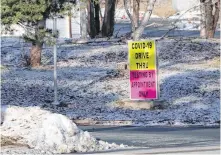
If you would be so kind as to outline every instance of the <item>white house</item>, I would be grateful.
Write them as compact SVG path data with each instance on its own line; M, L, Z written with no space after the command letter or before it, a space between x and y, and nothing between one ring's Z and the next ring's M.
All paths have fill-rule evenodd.
M80 25L80 13L79 11L74 13L74 16L71 17L71 19L67 16L66 16L63 18L58 18L57 21L57 28L59 32L59 38L80 38L81 34ZM53 19L47 19L46 22L46 27L50 29L53 29Z
M80 38L81 34L80 27L80 12L75 9L73 9L73 15L70 19L68 16L66 16L63 18L58 18L57 21L57 28L59 32L59 38ZM1 36L22 36L25 32L23 28L21 26L17 25L12 25L12 27L14 30L15 31L11 34L1 34ZM53 19L47 19L46 22L46 28L53 29Z

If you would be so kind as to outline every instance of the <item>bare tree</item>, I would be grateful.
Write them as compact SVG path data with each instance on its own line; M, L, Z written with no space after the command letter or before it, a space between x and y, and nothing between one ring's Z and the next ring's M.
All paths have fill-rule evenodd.
M135 21L131 14L129 10L130 4L128 1L129 0L124 0L124 7L127 14L131 22L132 32L134 32L136 28L136 26L135 25L139 26L137 25L140 23L135 24L135 22ZM139 9L138 12L139 14ZM136 16L135 14L134 16Z
M99 1L94 1L94 6L95 18L94 16L95 20L94 18L95 22L95 28L96 32L95 32L97 36L99 34L100 30L100 6Z
M201 27L200 36L204 38L213 38L214 36L217 25L217 23L219 19L220 7L220 0L216 0L214 3L213 0L200 0L201 6L200 4L201 16Z
M114 23L115 12L115 8L116 0L106 0L105 3L105 10L103 22L102 29L102 36L104 37L108 37L113 35L114 27L114 25L115 21Z
M88 0L88 5L87 9L88 13L87 19L88 17L88 33L92 39L93 38L96 36L95 18L95 14L94 5L94 1L92 0Z
M81 0L80 5L81 3L81 28L82 38L86 38L87 34L89 34L90 38L95 38L101 31L101 35L104 37L108 37L113 35L114 27L114 22L115 8L116 0L106 0L105 3L105 10L104 17L102 17L101 9L100 4L101 6L102 1L96 0ZM86 12L87 9L87 14ZM84 30L86 29L87 31Z
M133 17L134 25L135 29L137 29L139 25L139 18L140 4L140 0L133 0Z
M139 40L141 36L142 35L144 30L148 23L152 13L156 0L149 0L147 1L148 5L147 10L145 13L143 18L140 24L139 23L139 12L140 0L135 0L132 2L136 1L134 5L133 3L133 7L136 7L134 8L133 9L134 13L133 18L131 15L128 8L128 0L124 0L125 9L131 21L132 27L132 34L133 40Z
M80 1L80 21L81 33L81 37L82 39L86 39L87 37L87 18L86 13L87 3L84 1Z

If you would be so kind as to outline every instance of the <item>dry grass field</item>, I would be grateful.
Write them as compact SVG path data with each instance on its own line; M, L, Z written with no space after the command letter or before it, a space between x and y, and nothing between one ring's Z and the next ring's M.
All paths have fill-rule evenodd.
M176 13L177 12L173 9L172 4L172 0L157 0L157 1L154 8L153 14L154 14L160 17L168 17ZM148 0L141 0L140 11L144 12L147 8ZM117 8L119 9L123 9L124 7L123 0L118 0L117 4ZM132 0L130 1L132 2ZM132 7L132 3L131 4Z
M172 4L172 0L161 0L159 3L158 1L154 9L153 14L158 15L160 17L168 17L175 14L177 12L173 9Z

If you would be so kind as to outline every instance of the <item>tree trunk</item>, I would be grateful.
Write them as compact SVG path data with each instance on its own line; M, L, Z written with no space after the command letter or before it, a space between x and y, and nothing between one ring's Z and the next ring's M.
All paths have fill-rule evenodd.
M146 12L142 21L140 25L135 31L133 34L133 40L139 40L141 36L142 35L144 30L146 26L147 25L152 13L154 6L154 5L156 1L157 0L149 0L149 4L147 10L147 12Z
M124 7L127 14L131 22L131 28L133 33L135 30L135 22L129 10L129 7L127 6L130 6L128 0L124 0Z
M206 18L205 5L204 4L206 0L200 0L200 5L201 3L200 7L201 15L201 19L200 23L201 21L200 25L201 29L200 30L200 35L202 38L206 38Z
M36 27L35 30L34 37L34 41L32 41L32 47L30 53L30 61L31 67L37 67L41 65L41 54L42 48L44 41L45 33L42 33L41 30L44 30L46 27L46 19L45 19L43 20L42 20L38 22Z
M99 11L100 21L100 31L99 29L100 33L102 30L103 22L103 18L104 18L102 14L101 7L101 1L99 4L99 9L100 7Z
M214 29L216 29L219 18L220 12L220 0L218 0L215 4L214 10L215 8L214 17Z
M115 21L114 23L115 11L115 6L116 0L106 0L105 3L105 11L103 23L102 30L102 36L105 37L109 37L113 35L114 27L114 25Z
M213 9L212 0L210 0L206 3L205 7L206 17L206 32L207 38L213 38L214 36L214 31L215 33L214 29L214 25L213 20L214 22L213 13Z
M140 4L140 0L133 0L133 20L135 25L134 26L135 30L134 28L133 32L138 28L139 24L139 16Z
M217 1L214 5L212 0L200 0L201 4L201 27L200 36L204 38L214 38L216 28L219 17L220 9L220 0Z
M81 37L82 39L86 39L87 37L87 33L88 35L87 30L87 25L86 10L87 6L86 2L82 1L80 1L80 23L81 33Z
M41 62L41 55L42 47L43 43L39 43L37 44L33 44L31 50L30 61L31 67L36 67L40 66Z
M71 20L72 22L71 17L72 19L71 15L71 11L70 11L68 16L69 28L69 37L72 38L72 25Z
M94 8L95 12L94 10L95 14L94 21L95 21L95 25L96 35L98 35L100 31L100 19L99 15L100 11L100 7L99 3L94 1Z
M88 29L88 33L92 39L93 38L96 36L95 20L94 15L94 6L92 5L94 5L92 0L88 0L88 26L89 24Z

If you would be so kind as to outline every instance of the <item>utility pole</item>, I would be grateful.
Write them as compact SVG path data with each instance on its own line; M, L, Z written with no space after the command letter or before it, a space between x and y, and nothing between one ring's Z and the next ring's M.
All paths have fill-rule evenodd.
M71 17L72 19L71 12L70 10L69 12L68 18L69 26L69 37L72 38L72 24L71 21L72 23Z
M59 105L57 91L57 16L54 16L53 19L53 26L54 42L53 48L54 60L54 102L51 104L58 105Z

